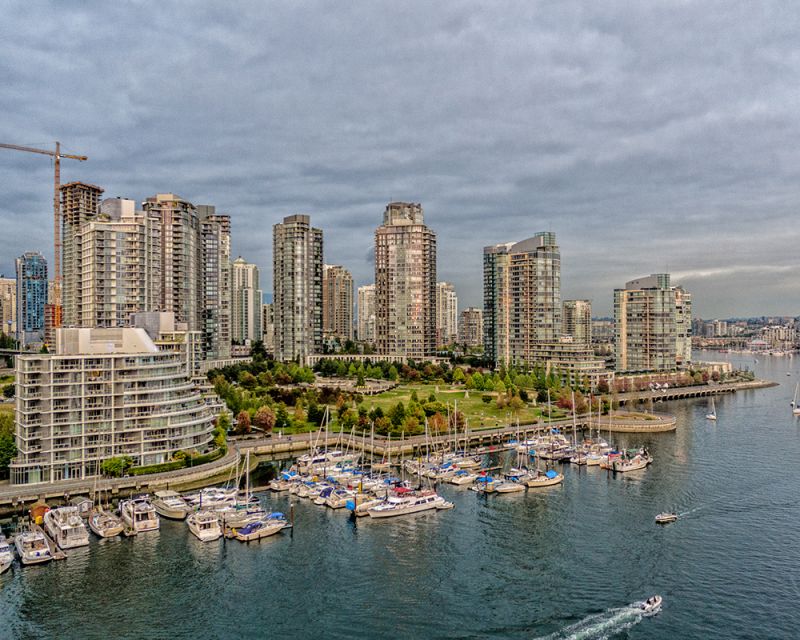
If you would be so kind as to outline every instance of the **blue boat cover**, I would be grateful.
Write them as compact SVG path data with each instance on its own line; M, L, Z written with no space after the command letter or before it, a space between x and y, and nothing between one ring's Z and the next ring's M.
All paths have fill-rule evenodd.
M558 475L558 473L553 470L548 470L545 475L549 478L552 479L557 477Z

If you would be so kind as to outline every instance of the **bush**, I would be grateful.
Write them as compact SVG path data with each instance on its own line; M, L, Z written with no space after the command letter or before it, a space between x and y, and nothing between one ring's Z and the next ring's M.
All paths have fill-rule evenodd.
M483 403L487 404L491 403L492 399L492 396L487 394L488 395L482 395L481 400L482 398Z

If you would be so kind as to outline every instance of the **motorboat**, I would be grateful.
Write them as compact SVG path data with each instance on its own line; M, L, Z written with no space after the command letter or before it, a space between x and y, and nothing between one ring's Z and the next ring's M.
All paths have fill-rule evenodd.
M216 540L222 536L222 532L217 514L211 511L203 510L191 514L185 519L190 530L201 542L208 542Z
M677 513L673 512L663 512L655 516L655 522L659 524L665 524L675 522L678 518Z
M186 502L193 508L202 509L210 508L211 509L228 505L235 505L237 500L238 488L233 488L207 487L192 495L185 498Z
M345 507L348 501L355 495L354 492L342 489L336 489L330 492L325 500L325 505L333 509L336 509Z
M371 497L366 494L358 494L347 502L346 506L355 516L360 517L369 516L369 510L385 502L385 498L379 498Z
M45 536L42 531L37 528L36 529L23 531L17 534L14 539L14 543L18 554L23 565L28 565L42 563L52 560L53 557Z
M325 452L312 455L308 454L301 456L297 459L297 466L300 471L304 473L325 473L331 470L336 466L357 464L361 454L355 453L348 453L338 450L330 450Z
M662 597L658 595L655 595L640 603L639 604L639 609L645 613L645 614L656 613L660 610L662 603Z
M410 489L399 487L394 490L394 494L390 496L380 504L368 509L369 516L373 518L385 518L411 514L423 511L434 509L444 501L436 492L428 490L424 491L414 491Z
M652 463L653 459L645 449L641 449L634 455L626 454L615 452L610 452L605 460L600 464L601 468L611 470L617 472L628 472L643 469L648 465Z
M525 481L525 485L530 488L539 488L553 486L562 483L564 479L564 475L553 470L549 470L543 473L539 472L528 476Z
M603 460L603 456L598 453L591 452L586 454L585 461L587 466L599 466Z
M478 476L477 475L464 470L460 470L448 479L449 484L458 485L472 484Z
M44 516L44 528L60 549L66 549L89 545L89 535L78 508L74 506L66 506L49 510Z
M275 512L270 514L264 518L248 524L241 528L235 531L235 538L241 541L247 542L276 534L289 525L282 513Z
M92 511L88 519L88 524L93 533L102 538L108 538L116 536L123 532L124 526L122 520L114 514L105 510L101 507L95 507Z
M0 575L6 571L12 566L13 560L13 552L5 536L4 536L0 530Z
M128 528L135 534L151 531L158 530L160 526L160 520L153 505L150 502L148 496L141 496L120 502L120 512L124 525Z
M159 515L168 519L181 520L185 519L191 510L190 506L184 498L179 493L169 490L155 492L152 502L152 506Z

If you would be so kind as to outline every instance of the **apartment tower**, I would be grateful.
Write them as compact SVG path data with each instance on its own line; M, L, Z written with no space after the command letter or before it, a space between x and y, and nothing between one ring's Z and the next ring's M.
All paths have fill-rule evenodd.
M256 264L247 263L240 255L232 264L232 303L233 308L232 319L232 340L238 344L249 344L262 339L262 291L260 287L260 274Z
M27 252L20 257L16 259L16 313L17 339L21 347L31 343L40 343L44 340L45 318L45 305L47 301L48 281L47 261L39 252Z
M340 265L324 265L323 278L323 333L326 338L330 337L337 338L342 342L353 339L353 279L351 273Z
M402 358L421 359L433 354L436 346L436 234L424 224L423 211L420 204L392 202L384 209L383 224L375 231L375 276L376 346L379 354Z
M445 347L453 343L457 340L458 325L458 301L456 291L454 285L448 282L438 282L436 288L436 347Z
M574 342L589 345L592 341L591 300L564 300L562 310L562 336L571 338Z
M376 323L375 302L375 284L370 284L359 287L357 291L357 337L359 341L371 344L375 344L375 327Z

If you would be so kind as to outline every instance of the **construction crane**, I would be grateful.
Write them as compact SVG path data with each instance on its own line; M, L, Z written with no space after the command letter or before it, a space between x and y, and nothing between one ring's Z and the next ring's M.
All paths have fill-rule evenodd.
M61 245L62 247L60 228L60 159L64 158L82 161L88 160L88 156L66 154L62 154L60 150L60 142L55 141L55 151L10 144L0 143L0 148L4 148L19 151L42 154L54 158L55 175L54 180L54 197L53 201L54 211L54 247L55 251L54 262L55 281L54 286L54 303L61 305L61 287L62 283L61 264Z

